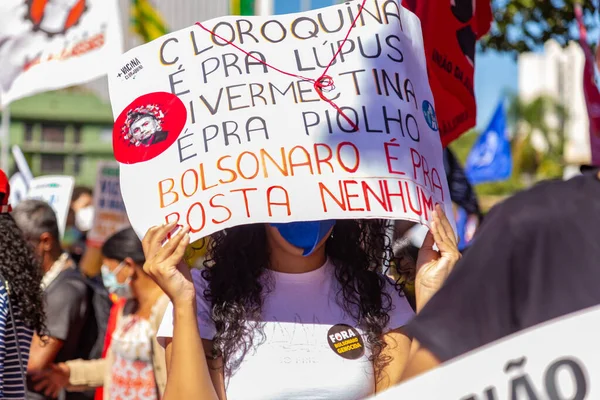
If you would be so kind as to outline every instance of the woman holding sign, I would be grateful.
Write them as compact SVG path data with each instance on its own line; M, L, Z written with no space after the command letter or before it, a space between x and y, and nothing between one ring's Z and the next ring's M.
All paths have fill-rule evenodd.
M382 237L372 232L384 232L382 221L339 220L239 226L214 235L205 269L190 272L181 262L189 239L187 226L172 237L163 248L162 244L174 225L150 228L143 242L147 260L144 267L171 299L172 304L166 313L158 333L159 341L166 346L168 378L164 399L315 399L362 399L399 382L409 355L411 342L401 329L413 316L412 309L387 278L376 272L382 261L381 247ZM442 210L438 206L431 229L419 254L417 280L417 304L418 310L443 282L459 257L454 233ZM434 241L440 249L439 253L433 250Z

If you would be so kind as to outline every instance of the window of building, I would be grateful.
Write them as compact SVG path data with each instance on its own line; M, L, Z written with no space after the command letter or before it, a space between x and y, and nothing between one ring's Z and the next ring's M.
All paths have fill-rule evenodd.
M65 167L65 159L64 155L52 154L41 154L41 169L43 174L48 174L57 173L61 174L64 173Z
M83 156L81 155L75 155L74 158L74 174L78 175L79 173L80 175L81 171L83 160Z
M24 142L27 144L31 144L33 141L33 133L34 125L31 123L25 123L25 127Z
M75 144L79 144L81 143L82 131L82 126L80 125L75 125L74 128L74 142Z
M59 144L64 146L65 140L65 125L46 124L42 124L42 143L49 143L55 145Z

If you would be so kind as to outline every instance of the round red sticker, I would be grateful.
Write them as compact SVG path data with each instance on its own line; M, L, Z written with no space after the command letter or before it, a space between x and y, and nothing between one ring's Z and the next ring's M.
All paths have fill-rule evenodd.
M185 126L187 118L187 111L181 100L173 94L165 92L155 92L138 97L123 110L115 122L113 129L113 147L115 158L118 162L125 164L134 164L150 160L161 154L171 146L177 139Z

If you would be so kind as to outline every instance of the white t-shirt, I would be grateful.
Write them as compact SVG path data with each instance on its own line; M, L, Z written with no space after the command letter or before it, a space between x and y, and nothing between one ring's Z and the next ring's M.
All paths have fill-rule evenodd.
M301 274L290 274L268 271L273 277L274 287L265 300L262 309L262 319L264 326L265 340L261 341L260 335L255 335L254 346L245 356L239 368L226 381L226 392L228 400L279 399L291 400L302 399L361 399L374 395L375 383L372 363L368 360L370 353L362 336L363 332L336 301L339 285L334 275L334 266L328 261L324 266L312 272ZM211 304L202 296L207 284L197 269L192 272L197 295L198 322L201 338L214 339L215 328L210 316ZM414 313L407 301L390 283L385 290L393 299L393 309L390 313L390 321L384 332L404 326L412 318ZM157 335L160 343L164 343L164 338L171 338L173 334L173 308L169 304Z

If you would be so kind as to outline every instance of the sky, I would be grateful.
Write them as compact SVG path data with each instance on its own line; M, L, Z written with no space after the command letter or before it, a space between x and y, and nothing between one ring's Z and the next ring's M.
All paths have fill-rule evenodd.
M513 92L517 92L518 88L518 70L516 62L512 56L507 54L495 52L478 53L476 60L475 85L476 98L478 107L478 114L477 129L485 129L494 112L502 93L506 90ZM311 8L318 8L328 6L337 2L334 0L274 0L275 4L275 14L282 14L296 12L300 11L302 3L308 4Z

